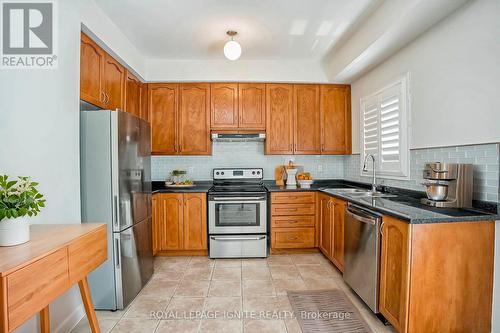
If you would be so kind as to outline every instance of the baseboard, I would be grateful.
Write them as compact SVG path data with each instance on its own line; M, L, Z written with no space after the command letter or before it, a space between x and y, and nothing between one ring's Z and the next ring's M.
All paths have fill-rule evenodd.
M319 252L318 248L307 248L287 249L279 249L271 248L270 250L270 254L302 254L315 253L319 253Z
M71 314L54 329L50 331L57 333L66 333L71 332L72 329L84 318L85 314L85 312L83 306L78 306Z
M155 256L207 256L209 251L205 250L169 250L167 251L160 251L155 254Z

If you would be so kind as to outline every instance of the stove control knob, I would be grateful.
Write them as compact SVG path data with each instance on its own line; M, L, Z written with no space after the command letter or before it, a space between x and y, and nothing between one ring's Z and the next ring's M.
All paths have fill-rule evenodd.
M255 175L257 173L254 171L252 171L252 175Z
M257 175L260 175L261 172L259 171L257 171Z
M216 171L216 175L219 175L221 173L217 172Z
M222 170L221 175L224 175L224 172Z

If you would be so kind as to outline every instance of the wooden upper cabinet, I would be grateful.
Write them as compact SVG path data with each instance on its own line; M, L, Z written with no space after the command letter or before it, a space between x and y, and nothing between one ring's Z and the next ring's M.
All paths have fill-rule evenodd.
M293 154L293 140L294 136L293 115L293 86L288 84L266 84L266 139L265 144L266 154Z
M326 256L331 259L333 254L333 216L331 206L331 198L327 195L323 194L319 194L319 224L320 228L319 247Z
M114 59L110 55L106 54L104 65L104 90L107 96L105 107L112 110L117 109L123 110L125 89L124 87L126 71L124 67Z
M294 93L294 154L321 154L320 143L320 128L319 105L319 85L293 85Z
M183 248L183 194L175 194L161 194L162 206L162 220L164 224L164 235L162 235L162 239L161 250L182 250Z
M141 103L140 99L141 89L141 82L131 73L127 69L125 80L125 106L124 110L127 112L139 117L141 116L140 111Z
M145 120L149 122L150 120L148 104L148 84L146 83L141 83L140 88L140 117Z
M186 155L211 155L210 126L210 84L181 84L180 91L179 124L178 122L180 153Z
M238 83L216 83L210 84L211 94L211 129L233 129L238 127Z
M266 130L266 91L265 84L241 83L238 86L238 91L239 127L241 129L245 129Z
M159 83L157 84L149 84L148 93L148 107L151 118L151 150L153 154L165 154L169 155L176 154L178 150L177 139L177 114L179 95L179 88L178 84L165 84Z
M320 113L321 135L321 154L351 154L351 109L350 86L338 85L321 85L320 92Z
M407 322L409 298L410 268L410 252L411 248L410 239L410 224L398 220L384 215L381 230L382 235L381 248L380 294L379 301L380 312L388 319L398 332L407 332Z
M83 33L81 33L80 58L80 98L90 103L103 108L105 107L105 102L103 82L104 70L104 65L106 54L99 46Z
M184 238L184 250L207 250L207 235L206 204L206 193L184 193L184 224L183 228Z

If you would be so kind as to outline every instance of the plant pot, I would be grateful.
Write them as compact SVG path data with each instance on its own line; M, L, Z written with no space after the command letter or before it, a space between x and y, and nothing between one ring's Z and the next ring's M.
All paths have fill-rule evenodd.
M0 223L0 246L10 246L17 245L28 242L30 239L29 223L27 217L19 217L21 218L9 219L3 219Z

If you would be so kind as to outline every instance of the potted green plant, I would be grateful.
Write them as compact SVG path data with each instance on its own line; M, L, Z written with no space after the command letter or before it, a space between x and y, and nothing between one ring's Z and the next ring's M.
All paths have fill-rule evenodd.
M38 214L41 208L45 206L45 201L42 194L35 187L39 184L31 181L29 177L18 177L18 180L9 180L7 175L0 175L0 246L9 246L21 244L27 242L30 238L28 217L34 216Z
M172 180L174 184L178 184L184 181L184 178L187 173L185 170L172 170L170 174L171 174Z

